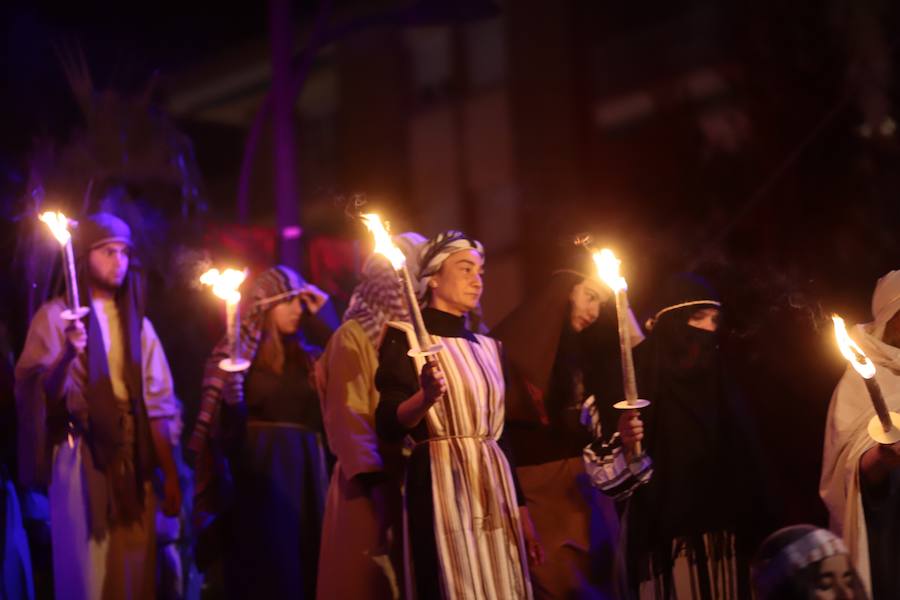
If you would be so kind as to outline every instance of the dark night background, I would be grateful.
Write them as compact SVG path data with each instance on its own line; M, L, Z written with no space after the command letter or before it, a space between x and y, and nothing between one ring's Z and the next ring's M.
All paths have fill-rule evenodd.
M870 295L877 278L897 266L898 191L897 144L892 127L898 93L892 70L900 27L892 3L867 0L603 2L576 0L365 2L332 2L326 20L335 40L313 53L305 78L296 76L303 59L295 50L291 74L304 85L287 112L262 122L242 205L238 193L245 142L272 83L270 7L264 2L194 8L177 5L5 5L3 10L6 86L0 98L4 288L3 312L11 352L18 353L33 303L26 282L50 279L29 256L56 257L31 225L38 202L59 202L77 214L91 176L90 206L112 195L134 208L153 289L150 311L166 346L189 421L196 408L201 364L222 326L217 304L190 285L193 261L244 258L257 266L280 260L301 265L311 281L346 299L363 231L343 214L345 200L362 193L404 230L464 229L484 241L488 251L485 315L493 324L545 279L574 235L587 232L622 256L634 310L644 318L666 273L693 268L711 277L723 294L734 369L757 423L782 522L825 522L817 491L824 420L830 393L844 367L831 338L829 314L837 310L850 322L868 321ZM81 48L92 77L90 120L72 92L60 59ZM298 51L315 35L320 4L293 1L291 21L281 29ZM291 223L302 226L301 249L277 243L277 232ZM186 137L168 154L172 136L153 137L163 121ZM277 180L275 164L294 163L294 181ZM134 100L154 81L146 106ZM197 168L172 165L182 156Z

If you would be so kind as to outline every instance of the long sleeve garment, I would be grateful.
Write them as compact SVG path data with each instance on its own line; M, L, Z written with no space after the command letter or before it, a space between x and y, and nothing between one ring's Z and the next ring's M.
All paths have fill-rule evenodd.
M443 350L434 356L447 380L448 392L411 432L397 421L397 408L420 388L416 374L424 364L422 358L411 359L406 352L416 345L410 326L388 330L381 348L376 384L382 398L375 414L378 434L390 440L405 436L412 449L407 472L405 506L412 564L407 561L407 573L414 572L415 582L407 575L408 592L426 598L531 598L531 591L518 508L524 502L501 439L503 429L505 380L499 342L465 330L463 318L429 308L422 313L428 330Z

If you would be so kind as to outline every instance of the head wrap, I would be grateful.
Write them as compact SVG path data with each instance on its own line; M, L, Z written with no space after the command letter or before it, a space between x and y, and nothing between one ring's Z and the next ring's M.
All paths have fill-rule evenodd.
M130 227L125 221L110 213L101 212L93 214L80 221L74 237L79 255L83 255L95 248L107 243L116 242L121 242L130 246L133 245Z
M426 242L419 250L419 271L418 276L412 278L416 283L416 290L420 304L425 304L429 291L427 284L429 278L439 272L443 264L451 255L461 251L474 250L484 257L484 249L481 243L456 230L448 230L437 235Z
M889 272L880 278L876 284L872 299L872 311L874 322L868 326L872 334L880 340L883 336L885 325L900 309L900 269Z
M568 323L570 308L570 298L573 288L585 278L570 270L562 270L554 273L549 282L539 293L528 297L491 331L491 335L503 343L513 377L513 384L509 388L506 401L506 415L509 420L549 424L549 417L543 399L548 390L551 374L563 331Z
M279 303L289 301L303 290L306 283L300 275L287 266L279 265L265 271L255 278L241 302L241 318L240 345L242 357L251 361L255 359L263 333L268 311ZM243 404L243 383L247 371L228 373L219 368L219 362L231 354L227 334L216 346L206 363L201 396L200 410L189 446L192 451L199 452L205 442L214 419L223 400L232 405Z
M409 320L408 311L400 281L395 270L384 256L375 253L364 262L361 280L354 290L342 321L354 320L358 322L375 347L378 347L386 322L394 320ZM405 255L412 280L416 281L418 247L426 241L424 237L416 233L409 232L392 237L393 241Z
M684 313L693 312L703 308L718 308L722 305L717 293L705 279L698 275L690 273L680 273L672 277L665 289L654 315L646 321L647 330L652 329L663 315L679 318Z
M848 554L847 549L842 540L830 531L809 525L796 525L783 528L770 535L762 544L759 555L755 561L752 570L753 582L759 597L765 599L778 588L786 583L800 571L813 564L835 555Z

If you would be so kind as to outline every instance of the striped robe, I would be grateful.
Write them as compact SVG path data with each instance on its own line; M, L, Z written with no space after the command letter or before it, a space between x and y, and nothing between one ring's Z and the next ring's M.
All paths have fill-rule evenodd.
M475 333L476 343L463 338L431 336L444 349L435 356L445 376L448 393L429 410L425 418L428 440L407 439L414 446L428 443L430 454L435 538L438 555L442 596L448 599L509 599L532 598L532 593L512 474L508 461L497 442L502 432L504 420L504 382L499 342ZM418 344L411 326L395 322L390 324L405 331L411 348L418 349ZM407 589L413 590L409 561L407 560ZM425 359L415 357L416 371L421 371Z

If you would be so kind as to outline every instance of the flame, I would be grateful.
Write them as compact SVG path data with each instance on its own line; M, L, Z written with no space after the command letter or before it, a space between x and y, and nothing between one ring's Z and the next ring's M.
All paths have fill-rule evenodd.
M371 213L361 215L364 223L372 234L375 242L374 251L384 256L392 265L395 270L401 269L405 263L405 257L402 252L394 245L386 228L377 214Z
M245 279L247 275L247 271L228 268L221 272L217 269L213 268L205 272L200 278L200 283L211 287L214 294L229 303L236 304L240 301L241 295L238 289Z
M843 319L837 315L832 315L834 326L835 336L841 353L850 363L857 372L865 379L871 379L875 374L876 369L873 363L856 343L849 335L846 329L845 323Z
M602 249L601 251L592 253L592 257L596 266L598 275L603 282L615 292L627 290L627 284L625 279L620 275L619 270L621 262L610 249Z
M48 211L39 215L39 219L47 225L53 235L61 245L65 245L71 239L71 235L68 229L68 218L61 212L56 212Z

